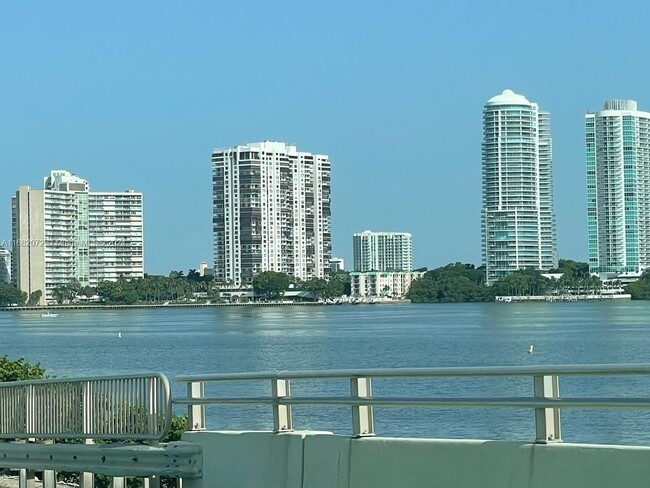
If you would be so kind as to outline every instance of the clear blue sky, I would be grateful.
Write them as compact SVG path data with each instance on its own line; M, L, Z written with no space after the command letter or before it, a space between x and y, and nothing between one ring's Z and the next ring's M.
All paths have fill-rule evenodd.
M167 273L172 269L196 268L200 261L212 262L210 150L265 139L293 142L305 151L328 153L332 161L333 253L351 263L351 233L364 230L412 232L414 240L414 265L433 267L456 261L480 263L481 162L480 157L482 107L487 99L509 87L551 112L559 256L586 261L586 215L583 137L584 111L598 109L606 98L636 98L640 108L650 110L650 70L648 60L650 6L645 2L486 2L472 1L239 2L25 1L0 5L0 203L0 240L11 237L10 197L21 183L39 187L50 169L68 169L89 180L93 190L139 189L145 196L145 267L147 273Z

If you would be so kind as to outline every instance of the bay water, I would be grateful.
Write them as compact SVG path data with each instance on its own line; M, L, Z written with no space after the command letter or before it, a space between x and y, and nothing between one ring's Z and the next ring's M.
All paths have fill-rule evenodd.
M0 312L0 354L39 363L53 376L68 377L161 371L171 379L174 396L185 395L185 384L172 381L176 376L188 374L352 368L533 365L537 364L650 363L650 304L645 302L617 301L586 303L531 303L234 307L82 310L61 310L57 318L42 318L38 312ZM527 409L485 409L379 408L374 410L377 435L423 437L534 440L534 413ZM646 445L650 443L650 411L638 410L562 410L562 432L564 441ZM417 396L531 396L531 378L374 380L373 395L382 397ZM560 396L650 397L650 379L634 377L561 378ZM220 429L270 429L271 407L232 407L208 407L208 427ZM350 408L338 407L294 407L294 428L350 433ZM350 384L341 380L292 382L295 396L347 395ZM269 395L270 384L237 382L206 387L207 396Z

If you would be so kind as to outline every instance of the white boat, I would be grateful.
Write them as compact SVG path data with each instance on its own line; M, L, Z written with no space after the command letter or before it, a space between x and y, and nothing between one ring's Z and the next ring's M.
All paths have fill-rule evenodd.
M39 315L43 318L54 318L59 316L59 314L53 313L51 311L47 311Z

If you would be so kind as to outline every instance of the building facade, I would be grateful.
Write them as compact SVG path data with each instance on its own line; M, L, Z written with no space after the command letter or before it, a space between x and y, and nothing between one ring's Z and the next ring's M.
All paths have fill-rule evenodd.
M332 274L339 272L345 271L345 263L343 258L333 257L330 260L330 266L329 273Z
M9 283L11 282L11 252L6 249L0 248L0 284Z
M553 205L552 158L552 145L549 113L539 111L538 105L507 89L501 94L490 99L483 108L482 170L482 257L486 269L488 285L517 270L530 268L544 271L557 267L556 228Z
M387 272L374 271L370 272L350 272L351 286L351 293L353 298L363 298L367 297L393 299L400 299L405 297L413 281L423 276L426 272L418 272L414 271L404 272Z
M585 115L588 216L588 251L590 272L599 274L602 279L624 278L636 278L650 266L650 113L639 111L634 100L608 100L601 111Z
M369 271L412 271L412 237L411 233L395 232L374 232L368 231L353 234L353 257L354 271L364 272Z
M304 280L316 277L321 278L328 275L331 255L330 208L330 162L327 155L298 151L297 146L279 142L264 141L225 149L216 149L212 155L213 183L213 222L215 279L219 282L240 286L250 284L255 275L264 271L283 272Z
M143 205L142 194L131 190L123 192L91 192L87 181L63 170L55 170L44 180L44 189L33 189L28 186L21 186L12 200L12 232L13 244L12 267L12 281L23 291L29 294L40 290L42 294L41 304L54 302L54 290L59 286L77 282L82 286L95 286L102 281L114 281L121 277L128 278L144 277L143 228Z

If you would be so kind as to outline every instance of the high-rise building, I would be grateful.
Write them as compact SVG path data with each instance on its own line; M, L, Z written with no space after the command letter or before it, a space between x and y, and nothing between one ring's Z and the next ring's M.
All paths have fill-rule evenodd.
M11 252L6 249L0 248L0 284L7 283L11 282Z
M548 270L557 266L556 231L553 204L552 173L552 148L549 113L540 111L537 104L510 90L506 90L485 103L483 114L482 169L482 256L489 284L520 269Z
M279 142L264 141L225 149L215 149L212 155L213 181L213 219L215 279L219 282L237 285L250 284L255 275L264 271L283 272L304 280L316 277L324 277L328 275L331 253L330 212L330 162L327 155L298 151L297 146Z
M129 279L144 276L143 259L143 211L142 194L131 190L120 192L91 192L87 181L63 170L55 170L44 180L44 189L33 189L28 186L21 186L12 200L12 231L13 243L12 266L12 281L23 291L29 294L40 290L42 294L41 305L54 301L54 288L77 281L83 286L95 286L102 281L114 281L121 277Z
M373 232L368 230L363 232L353 234L353 259L354 271L362 272L371 271L412 271L412 237L411 233L395 232Z
M631 100L607 100L602 111L585 114L586 132L587 197L588 215L588 255L590 272L599 274L602 279L637 277L650 266L650 113L638 111L636 102Z

